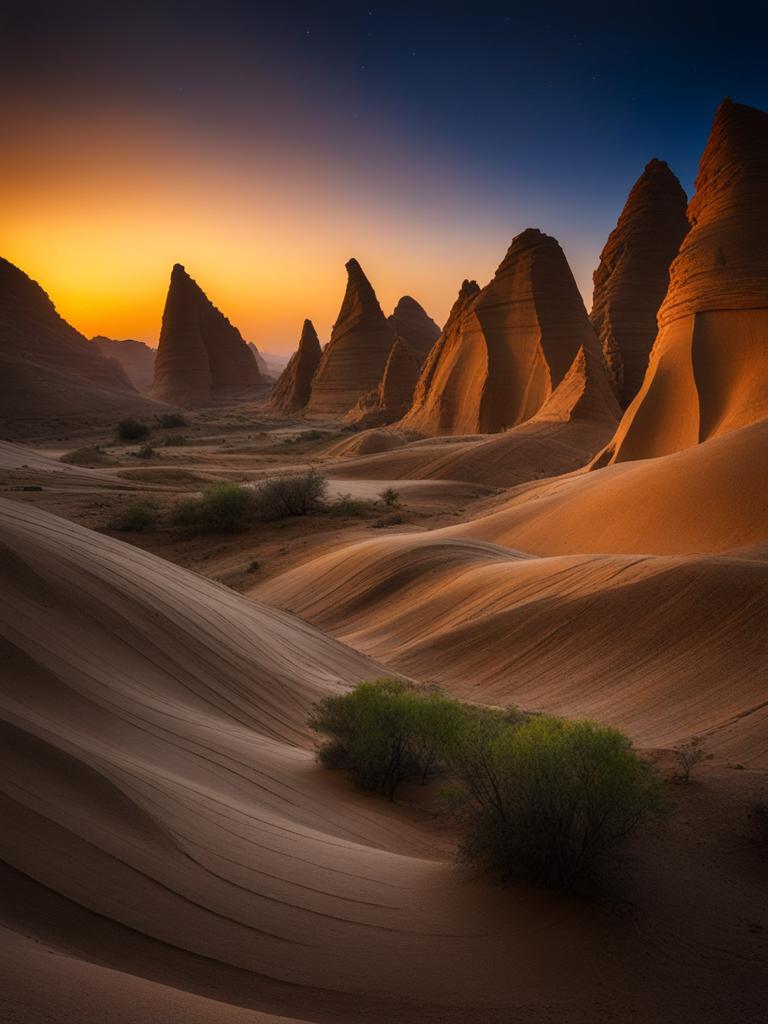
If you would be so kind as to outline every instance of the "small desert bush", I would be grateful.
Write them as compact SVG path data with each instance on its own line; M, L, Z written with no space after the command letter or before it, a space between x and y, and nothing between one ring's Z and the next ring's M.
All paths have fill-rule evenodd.
M155 529L158 524L158 513L157 506L148 500L130 505L115 517L111 525L115 530L140 532Z
M390 507L396 507L399 503L399 493L394 488L390 487L384 490L380 495L381 499L383 500L384 504Z
M676 780L686 783L690 782L692 772L700 763L712 759L713 755L705 750L703 738L696 736L690 740L674 749L678 765L678 770L675 775Z
M291 516L303 516L319 510L322 506L328 487L325 477L315 467L304 472L266 478L255 484L252 490L256 512L259 518L267 520L281 519Z
M159 416L158 419L158 426L163 429L168 429L187 426L189 421L180 413L167 413Z
M327 698L315 706L309 725L326 739L318 752L322 764L348 771L356 785L394 798L400 784L411 777L425 782L437 770L452 776L452 803L461 831L460 851L462 858L505 880L523 879L555 888L570 889L592 873L638 826L663 813L663 787L650 768L634 751L628 738L618 731L589 722L571 722L548 715L524 715L515 709L501 710L467 705L434 691L422 690L394 678L361 683L348 694Z
M236 483L221 483L208 486L200 498L183 500L172 509L170 520L172 525L204 532L220 532L225 533L238 532L248 528L256 520L256 505L254 491L249 487Z
M338 495L336 498L329 506L329 510L332 515L340 517L364 517L371 512L373 507L371 502L363 499L352 497L349 493Z
M134 418L128 418L119 422L116 429L117 436L124 441L137 441L145 438L150 434L150 429L148 425Z

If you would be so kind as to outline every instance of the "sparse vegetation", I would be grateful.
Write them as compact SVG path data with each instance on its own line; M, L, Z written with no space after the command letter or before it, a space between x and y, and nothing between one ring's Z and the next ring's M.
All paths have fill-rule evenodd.
M187 426L188 422L182 413L166 413L158 416L158 426L163 429L168 429Z
M158 526L158 509L154 503L147 501L141 501L133 504L124 509L113 521L111 525L114 530L141 532L154 529Z
M77 449L62 456L59 460L63 463L80 466L88 466L111 465L111 460L100 446L90 446Z
M248 528L256 520L256 503L253 488L237 483L221 483L208 486L200 498L186 500L179 503L172 509L170 520L172 525L179 526L203 532L221 532L225 533L238 532Z
M383 500L384 504L390 507L395 507L399 505L399 493L394 488L390 487L384 490L380 495L381 499Z
M291 516L303 516L319 510L322 506L328 487L325 477L314 467L305 472L271 477L259 481L253 488L257 517L267 520L279 519Z
M677 747L675 753L679 768L674 778L684 783L690 782L692 772L700 763L712 759L712 755L705 750L703 738L697 736Z
M126 418L118 423L116 430L117 435L121 441L137 441L142 440L150 435L150 429L148 425L134 418Z
M338 495L328 508L332 515L347 518L364 517L372 511L373 507L371 502L363 499L352 497L350 493Z
M599 865L634 830L663 811L663 788L649 766L636 755L626 735L590 722L571 722L548 715L525 715L513 709L504 711L464 704L434 691L417 689L395 678L362 683L348 694L327 698L316 706L309 725L326 738L318 753L322 764L348 771L356 785L394 798L401 783L410 777L425 781L437 771L449 772L453 780L453 804L461 830L460 856L505 880L524 879L555 888L572 888Z

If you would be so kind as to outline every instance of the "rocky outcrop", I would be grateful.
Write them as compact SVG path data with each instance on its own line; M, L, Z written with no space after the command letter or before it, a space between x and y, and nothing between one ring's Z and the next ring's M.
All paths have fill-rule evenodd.
M153 390L155 397L173 404L189 407L205 404L217 398L245 397L265 384L254 357L240 333L214 305L180 264L173 267L163 318L156 360Z
M357 261L353 259L346 264L348 280L345 296L329 342L323 353L313 381L307 411L320 415L343 416L366 394L377 387L383 373L394 338L392 329L382 311L374 291Z
M411 406L401 425L426 434L470 434L502 431L530 419L550 397L571 366L581 346L597 341L570 269L557 240L531 228L516 236L490 284L474 295L471 283L464 285L443 332L427 358Z
M263 356L255 344L251 342L247 343L249 349L253 355L261 375L264 380L270 378L274 379L272 372Z
M686 215L686 195L678 180L665 162L655 159L649 163L631 190L620 217L601 254L599 266L594 274L594 296L590 317L601 344L605 361L615 390L624 408L629 404L642 385L651 348L657 332L657 313L669 285L669 268L689 227Z
M347 415L346 420L362 428L386 425L400 419L409 409L420 370L420 360L407 343L400 338L396 338L391 348L383 374L378 387L359 400L353 409Z
M156 350L140 341L132 339L116 340L101 336L96 336L90 340L96 344L103 355L117 360L133 386L140 392L150 390L153 384Z
M768 416L768 230L768 113L727 100L720 105L700 165L695 194L687 210L691 227L671 268L669 289L658 314L658 332L642 388L624 416L610 445L598 463L645 458L674 452Z
M315 329L310 319L305 319L298 347L274 387L270 399L270 407L276 411L290 413L302 410L308 403L313 379L321 358L321 346Z
M426 356L441 333L439 327L429 316L420 304L410 296L406 295L399 300L393 312L388 319L394 334L402 339L417 356L421 360Z

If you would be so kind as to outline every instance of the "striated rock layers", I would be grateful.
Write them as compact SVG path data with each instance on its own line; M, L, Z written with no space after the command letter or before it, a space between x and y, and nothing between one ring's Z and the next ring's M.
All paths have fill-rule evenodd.
M361 427L383 426L400 419L409 409L420 370L420 359L407 343L398 337L392 345L382 377L378 387L359 400L353 409L347 415L346 420Z
M374 291L357 261L353 259L346 264L348 280L345 296L328 345L324 350L312 384L308 411L322 415L345 415L365 395L379 385L394 339L394 333L382 311Z
M428 434L465 434L498 432L528 420L542 407L566 374L583 344L596 344L595 335L564 253L555 239L533 228L516 236L490 284L480 291L474 283L465 282L443 331L427 359L415 391L413 404L401 426Z
M399 300L392 314L388 319L395 335L401 338L420 359L424 358L430 350L440 334L440 329L419 303L410 296L406 295Z
M631 190L617 224L607 240L594 275L593 305L590 317L601 344L606 365L615 390L624 408L630 403L641 387L657 330L657 313L669 285L669 268L688 230L685 193L676 177L665 162L654 159L647 166Z
M273 389L270 400L270 406L277 411L288 413L296 412L304 408L309 400L313 378L319 364L322 350L315 328L310 320L305 319L298 347L280 376Z
M180 264L173 267L163 318L155 365L154 386L155 397L173 404L190 407L205 404L214 399L252 392L265 383L253 354L239 332L213 304Z
M90 340L95 343L104 356L115 359L119 362L132 385L139 391L148 391L152 387L154 376L154 366L156 354L156 350L140 341L132 339L116 340L101 336L96 336Z
M768 157L768 113L726 100L719 107L700 165L695 194L687 210L692 227L671 267L669 289L657 316L659 329L642 388L625 414L609 447L598 463L646 458L674 452L768 416Z

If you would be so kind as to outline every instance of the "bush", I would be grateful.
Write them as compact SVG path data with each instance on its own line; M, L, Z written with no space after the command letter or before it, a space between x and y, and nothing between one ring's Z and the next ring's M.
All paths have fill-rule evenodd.
M236 532L246 529L256 520L256 504L253 490L241 484L233 483L220 483L208 487L199 499L189 499L177 504L171 512L171 524L195 529L205 532Z
M325 698L315 706L309 723L312 729L328 738L319 751L319 757L324 766L348 769L354 782L362 788L381 793L393 800L400 782L408 778L418 778L423 782L438 766L442 746L461 712L459 703L435 693L422 692L397 679L385 678L359 684L353 691L343 695Z
M158 511L156 505L151 502L145 501L133 504L124 509L115 519L111 525L115 530L141 532L156 528L158 521Z
M145 445L140 448L138 452L134 453L137 458L145 460L153 458L156 454L155 449L150 445Z
M254 486L253 490L256 512L259 517L266 520L280 519L290 516L303 516L319 509L327 492L327 480L317 469L313 468L302 473L272 477L261 480Z
M166 429L188 426L188 422L184 416L180 413L167 413L159 416L158 419L159 428Z
M128 441L135 441L144 439L149 435L150 429L145 423L133 418L128 418L119 422L116 429L116 433L121 440Z
M390 507L396 507L399 503L399 493L394 488L390 487L381 492L380 496L386 505Z
M459 756L448 753L448 762L456 774L463 798L463 823L462 856L506 879L524 879L555 888L570 889L586 876L594 872L605 856L645 821L662 813L663 788L650 769L634 752L628 738L618 731L589 722L570 722L550 716L535 716L505 724L482 722L468 744L464 736L457 745Z
M363 517L372 511L372 503L363 499L353 498L349 493L338 495L329 508L332 515L342 517Z
M679 781L686 783L690 782L691 775L694 768L704 761L712 759L713 755L706 752L702 738L697 736L676 748L675 753L680 770L673 776Z

